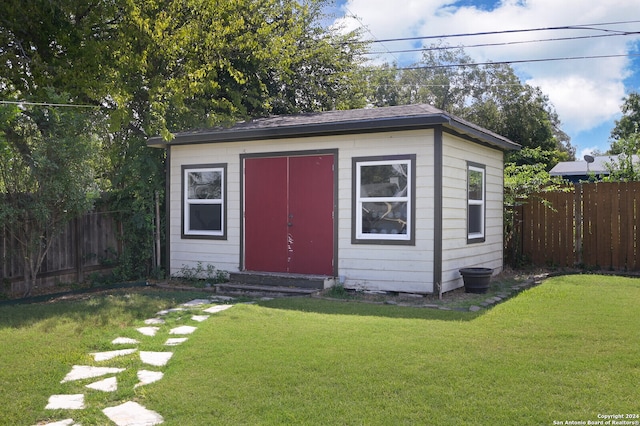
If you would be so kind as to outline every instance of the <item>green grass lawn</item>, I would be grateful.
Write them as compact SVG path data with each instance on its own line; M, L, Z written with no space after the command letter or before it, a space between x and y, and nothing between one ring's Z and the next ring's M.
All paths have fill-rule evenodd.
M373 425L420 424L539 425L570 421L598 420L598 414L640 414L640 280L607 276L578 275L553 278L481 314L308 299L278 299L252 305L240 304L201 323L187 342L177 347L161 381L137 389L90 397L94 411L67 414L83 424L109 424L97 408L133 399L164 416L166 425L308 424ZM131 336L131 330L158 310L194 295L120 294L81 301L0 308L0 386L3 402L0 424L31 425L52 415L44 410L49 395L69 390L59 383L73 364L88 363L87 352L112 349L108 342L118 336ZM133 358L120 363L133 366Z

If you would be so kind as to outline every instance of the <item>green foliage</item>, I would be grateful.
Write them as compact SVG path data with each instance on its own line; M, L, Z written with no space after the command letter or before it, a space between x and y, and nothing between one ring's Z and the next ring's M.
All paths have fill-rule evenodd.
M324 294L324 296L331 298L343 299L347 299L353 296L350 292L346 290L343 284L337 283L328 289Z
M0 227L6 227L10 235L18 244L18 255L22 262L25 279L25 294L29 294L35 282L35 277L54 238L69 221L90 209L94 200L99 195L95 186L92 163L96 150L96 139L93 131L95 117L72 109L38 106L19 109L2 107L0 127L0 205ZM47 92L49 102L57 103L65 102L68 98L63 95L57 95L52 90Z
M640 93L634 92L625 97L621 109L623 115L620 120L616 120L615 125L611 132L611 138L613 139L609 153L614 154L623 153L629 146L625 147L629 142L629 138L640 133ZM636 139L636 144L635 148L636 152L640 148L637 144L638 140Z
M205 267L202 262L197 262L195 267L183 265L178 272L172 276L172 278L187 282L198 287L204 286L207 283L212 284L228 282L229 280L229 274L225 271L217 269L214 265L208 264Z
M558 151L564 159L570 160L575 157L575 148L570 143L568 135L560 129L561 123L547 96L537 87L523 84L509 65L498 64L459 66L473 62L462 48L455 48L442 44L435 44L425 51L422 60L404 71L388 64L368 69L370 87L367 93L369 103L377 106L418 103L428 103L508 138L528 148L539 148L549 152Z
M605 164L610 174L602 180L607 181L636 181L640 180L640 167L638 156L640 153L640 94L636 93L631 93L628 97L624 98L624 102L621 108L623 115L621 119L617 121L615 126L611 133L612 140L609 154L618 156L617 159Z
M601 180L608 182L617 182L640 181L640 133L635 133L616 141L616 149L619 151L616 158L612 158L610 162L604 163L610 174Z
M364 106L357 59L365 46L356 42L357 32L344 35L321 26L324 0L252 0L217 2L194 0L145 1L123 0L87 0L34 1L26 8L20 0L0 1L0 94L3 98L51 101L47 93L48 86L69 94L67 101L76 104L99 105L94 132L99 138L95 147L100 154L91 164L97 187L106 194L109 210L115 212L123 226L123 252L114 276L122 280L143 278L156 270L152 256L154 227L164 228L164 218L157 224L154 217L154 196L157 191L164 204L165 152L146 147L147 137L159 134L170 141L172 132L229 123L258 116ZM6 122L17 109L13 107L0 110L0 122Z
M570 188L562 178L551 176L548 171L548 167L544 161L557 155L553 152L547 152L540 149L523 148L518 157L511 157L514 161L506 162L504 168L504 209L503 218L505 247L510 248L512 252L506 253L513 263L519 263L521 254L513 251L520 245L513 239L517 238L515 219L515 207L520 203L538 202L544 204L548 208L554 208L541 196L544 192L557 191L569 191Z

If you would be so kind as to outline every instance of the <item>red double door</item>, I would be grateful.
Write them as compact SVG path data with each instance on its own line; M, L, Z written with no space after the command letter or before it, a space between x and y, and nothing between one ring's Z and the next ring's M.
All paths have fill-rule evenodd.
M249 271L276 272L322 275L333 275L334 237L334 154L323 155L247 158L244 162L244 235L245 269Z

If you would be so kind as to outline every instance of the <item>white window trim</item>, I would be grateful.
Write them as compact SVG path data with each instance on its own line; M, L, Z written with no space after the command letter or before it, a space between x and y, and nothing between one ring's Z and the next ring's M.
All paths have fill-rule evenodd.
M468 212L469 210L469 206L478 205L482 207L480 221L480 227L481 231L472 233L469 230L469 214L467 214L467 238L469 242L479 242L484 241L485 237L486 202L486 168L479 165L468 164L467 171L467 198ZM469 175L469 171L479 172L482 176L482 200L474 200L469 198L469 184L470 186Z
M226 182L226 167L217 166L193 166L185 166L183 170L183 235L197 237L224 237L226 228L225 224L226 216L225 204ZM188 186L189 183L188 174L196 172L219 172L221 176L221 199L189 199L188 194L189 189ZM221 223L220 230L192 230L190 227L190 205L203 205L205 204L210 205L221 205Z
M355 236L357 240L411 241L412 237L411 232L413 228L412 193L411 194L414 176L412 174L412 158L405 158L407 159L389 160L382 159L380 160L356 161L355 197L355 223L356 229ZM364 166L387 165L392 165L394 164L405 164L407 167L407 194L403 197L361 197L361 168ZM362 208L363 204L369 202L407 202L407 222L405 234L371 234L362 232Z

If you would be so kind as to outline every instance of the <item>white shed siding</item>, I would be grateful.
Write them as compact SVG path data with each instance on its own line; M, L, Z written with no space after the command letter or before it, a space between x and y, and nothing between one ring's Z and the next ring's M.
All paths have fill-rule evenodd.
M346 279L345 286L353 288L365 286L369 289L409 292L433 292L433 260L433 131L429 130L411 131L244 142L189 145L176 145L171 148L170 219L170 273L175 274L184 266L194 267L199 262L213 265L217 268L232 272L238 271L240 258L240 155L245 154L338 149L338 210L335 215L338 226L338 275ZM416 154L416 246L351 244L352 211L352 157ZM181 187L182 183L181 166L186 165L227 163L227 240L185 239L181 238Z
M339 207L339 239L338 243L339 275L347 288L365 288L372 290L428 293L433 291L433 202L433 134L432 130L415 131L362 135L354 136L349 144L341 144L340 154ZM352 208L352 157L397 155L416 154L416 167L415 246L399 245L351 244Z
M462 286L463 282L458 270L464 267L474 267L479 266L492 268L496 274L502 270L503 260L503 155L501 151L468 142L445 133L443 143L443 196L442 291L448 291ZM466 174L468 161L485 165L486 169L486 221L485 242L467 244L467 181Z
M195 267L199 261L205 265L210 264L221 270L232 271L237 271L239 263L240 236L239 209L239 168L238 155L232 147L211 144L200 145L175 146L171 148L170 217L170 274L176 274L183 266ZM181 212L182 204L182 174L181 167L185 165L208 164L220 164L227 163L227 174L226 178L227 190L226 222L227 230L227 240L185 239L181 238L182 222Z

